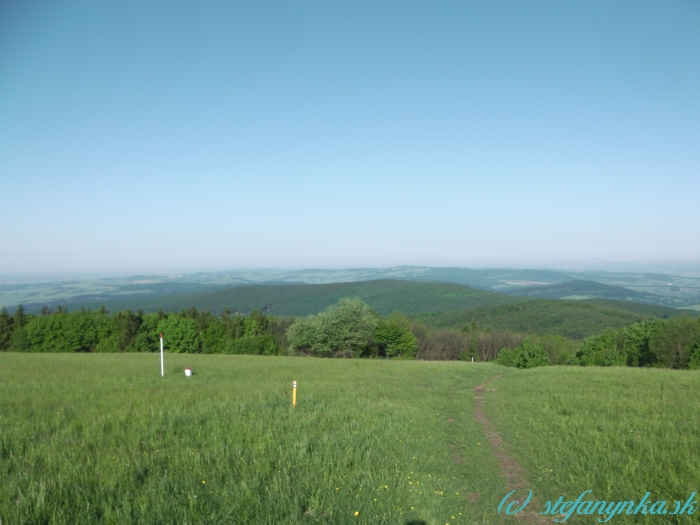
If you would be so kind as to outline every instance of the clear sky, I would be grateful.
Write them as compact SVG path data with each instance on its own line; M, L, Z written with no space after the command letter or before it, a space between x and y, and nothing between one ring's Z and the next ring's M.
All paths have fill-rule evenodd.
M45 272L164 272L244 268L371 267L410 264L444 266L538 265L584 260L645 262L700 261L700 3L696 1L478 2L373 1L265 2L0 1L0 273Z

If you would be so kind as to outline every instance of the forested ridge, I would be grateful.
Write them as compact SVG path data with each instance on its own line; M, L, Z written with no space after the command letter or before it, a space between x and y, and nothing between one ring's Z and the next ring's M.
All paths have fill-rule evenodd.
M661 319L688 316L697 316L697 312L654 305L601 299L587 300L567 300L534 299L523 302L433 313L415 314L413 319L435 328L461 327L473 321L484 329L499 330L505 329L517 332L541 335L554 334L577 340L599 334L607 328L619 329L644 320Z

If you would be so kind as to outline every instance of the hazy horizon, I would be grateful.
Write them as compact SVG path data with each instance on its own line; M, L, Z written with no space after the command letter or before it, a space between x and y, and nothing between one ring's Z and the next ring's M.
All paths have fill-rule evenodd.
M227 268L383 268L402 265L475 268L586 265L672 267L700 262L700 96L700 2L640 3L457 2L302 3L95 3L73 0L60 3L0 3L0 201L11 226L0 231L0 275L124 275L223 271Z
M173 278L199 274L217 274L241 272L277 273L305 271L330 271L386 270L394 268L410 268L414 267L437 268L455 268L471 270L544 270L578 272L592 271L618 273L652 273L676 275L700 276L700 261L663 262L648 264L625 262L614 263L577 261L569 264L557 263L535 265L525 264L499 264L479 266L443 266L403 265L368 267L325 267L277 268L228 268L218 269L167 271L169 270L105 272L83 272L5 273L0 273L0 284L7 283L28 284L32 283L76 280L105 279L113 279L147 276Z

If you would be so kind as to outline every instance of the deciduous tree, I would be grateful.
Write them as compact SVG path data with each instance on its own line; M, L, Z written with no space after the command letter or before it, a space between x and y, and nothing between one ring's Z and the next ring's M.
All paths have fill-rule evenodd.
M358 298L343 298L337 304L332 306L315 316L296 319L287 331L287 335L292 349L321 356L340 355L350 357L356 357L366 350L372 341L378 322L378 316L372 309Z
M417 347L417 340L411 331L411 324L408 318L404 314L395 313L386 319L379 320L374 335L374 340L387 357L393 357L414 358Z

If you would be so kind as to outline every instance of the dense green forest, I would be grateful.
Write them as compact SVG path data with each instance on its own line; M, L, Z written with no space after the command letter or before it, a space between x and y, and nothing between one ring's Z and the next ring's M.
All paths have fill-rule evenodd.
M676 368L700 368L700 318L687 316L685 312L649 305L633 305L637 311L626 310L609 301L537 301L410 318L398 312L383 317L359 298L342 299L315 315L296 317L273 317L258 309L244 316L225 309L218 315L192 307L178 313L121 311L111 315L104 307L97 311L83 310L69 312L62 308L52 313L47 307L38 315L28 315L20 305L11 317L5 309L0 310L0 351L35 352L153 352L159 349L159 334L164 332L167 351L179 353L209 353L279 355L303 355L333 357L387 357L432 360L460 360L495 361L504 365L524 368L546 364L644 366Z
M0 313L0 350L38 352L152 352L159 349L159 334L164 332L167 350L178 353L276 354L288 346L284 335L290 320L272 318L256 310L247 316L233 315L228 310L217 316L192 308L176 313L151 313L123 311L111 315L103 308L97 311L83 310L68 312L60 308L54 314L45 309L41 315L26 315L21 305L10 317L4 308Z
M643 321L617 330L609 328L599 335L585 339L576 353L563 356L566 364L576 364L586 366L612 366L657 367L676 369L700 369L700 318L680 317L675 319ZM551 356L543 344L537 340L525 339L518 347L502 349L495 358L495 362L507 366L522 368L530 368L552 364Z
M483 329L498 330L509 330L522 333L541 335L554 334L577 340L599 334L607 328L618 329L648 319L660 319L687 316L696 316L697 312L675 309L661 306L599 299L582 301L537 299L513 304L490 306L454 311L415 315L413 319L433 328L460 328L473 322Z
M168 351L178 353L283 355L340 356L348 357L377 356L413 358L417 347L408 318L397 313L381 320L376 312L360 300L356 299L343 299L317 315L299 318L275 318L257 310L243 316L225 310L218 316L207 311L202 312L193 307L176 313L151 313L124 311L111 315L106 309L69 312L61 308L52 313L46 307L41 315L27 315L21 304L11 317L4 308L0 313L0 351L31 352L153 352L158 350L160 334L164 334L165 347Z
M679 369L685 368L700 369L700 319L681 317L675 319L646 321L616 330L608 329L598 336L586 339L577 355L582 364L609 366L656 366Z

